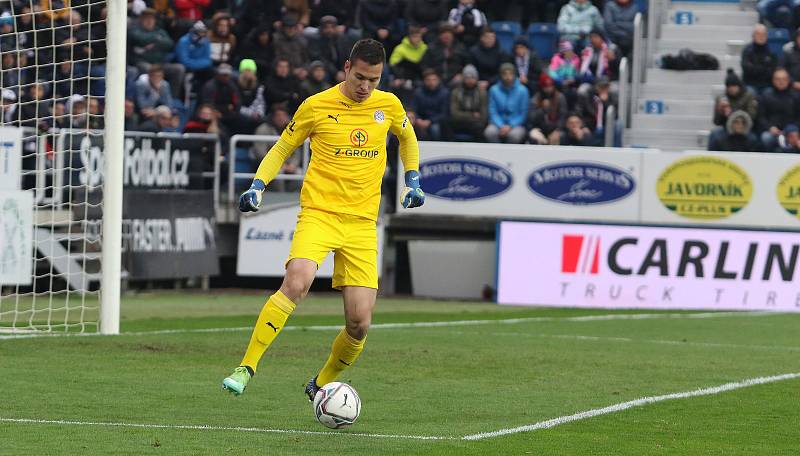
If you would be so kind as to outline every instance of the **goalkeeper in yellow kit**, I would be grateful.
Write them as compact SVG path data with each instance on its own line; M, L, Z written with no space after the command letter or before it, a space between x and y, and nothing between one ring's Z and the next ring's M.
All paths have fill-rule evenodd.
M346 324L333 342L330 356L318 374L308 382L305 391L311 401L320 387L336 379L342 371L356 361L363 348L377 295L377 242L376 223L381 195L380 190L386 164L386 141L389 130L399 138L399 152L404 165L406 186L401 196L401 204L407 208L422 206L425 196L421 189L418 170L419 152L416 136L399 99L393 94L377 90L385 60L385 51L380 42L365 38L355 44L344 67L345 79L342 83L306 99L301 105L279 139L261 162L252 185L240 198L240 211L257 211L267 184L275 177L286 158L310 136L312 154L301 192L301 209L286 266L286 272L280 289L268 299L258 318L243 360L230 376L223 380L223 388L237 395L241 394L256 371L260 359L281 330L297 304L306 296L320 264L330 251L334 252L333 287L342 291Z

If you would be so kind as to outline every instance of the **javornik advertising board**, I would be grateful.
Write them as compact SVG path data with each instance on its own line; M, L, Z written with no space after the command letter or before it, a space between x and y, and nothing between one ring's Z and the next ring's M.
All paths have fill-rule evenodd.
M710 229L541 223L529 222L502 222L499 229L498 302L502 304L618 308L800 311L800 289L796 286L800 240L795 233Z

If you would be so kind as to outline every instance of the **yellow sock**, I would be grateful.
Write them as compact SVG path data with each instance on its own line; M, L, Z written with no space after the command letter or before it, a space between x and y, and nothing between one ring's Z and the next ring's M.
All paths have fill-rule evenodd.
M336 380L342 371L354 363L362 351L366 338L359 340L355 339L347 333L346 329L343 328L333 342L330 356L317 377L317 385L322 386Z
M277 336L283 327L290 314L292 313L296 306L293 302L280 291L278 291L270 297L263 307L258 318L254 329L246 352L240 365L249 367L255 372L258 364L265 351Z

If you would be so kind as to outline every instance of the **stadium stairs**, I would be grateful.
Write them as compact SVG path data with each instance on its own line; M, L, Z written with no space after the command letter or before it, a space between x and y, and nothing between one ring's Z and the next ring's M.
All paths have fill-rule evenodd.
M624 134L624 142L626 146L659 148L665 150L705 149L709 132L712 127L713 99L724 91L725 69L732 68L741 75L740 55L743 48L750 40L753 25L758 22L758 14L753 10L743 10L739 2L709 2L672 2L665 5L666 9L662 15L661 33L654 43L654 55L647 57L645 79L637 99L633 100L631 126ZM683 71L658 69L657 63L661 55L674 54L684 48L714 55L719 62L719 69L711 71Z

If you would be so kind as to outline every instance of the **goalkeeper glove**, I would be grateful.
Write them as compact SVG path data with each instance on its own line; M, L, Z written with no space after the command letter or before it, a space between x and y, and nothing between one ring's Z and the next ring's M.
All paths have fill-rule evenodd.
M425 199L425 195L420 186L420 175L418 171L407 171L405 174L405 180L406 186L401 194L401 203L404 208L413 208L423 206Z
M241 194L239 202L239 210L242 212L254 212L258 210L262 200L262 195L267 186L259 179L255 179L248 190Z

